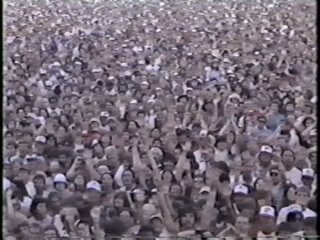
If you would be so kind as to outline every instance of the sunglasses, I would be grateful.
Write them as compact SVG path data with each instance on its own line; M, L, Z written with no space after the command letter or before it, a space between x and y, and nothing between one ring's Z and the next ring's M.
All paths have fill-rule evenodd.
M275 176L279 176L279 173L277 172L271 172L270 174L271 178L273 176L277 177Z

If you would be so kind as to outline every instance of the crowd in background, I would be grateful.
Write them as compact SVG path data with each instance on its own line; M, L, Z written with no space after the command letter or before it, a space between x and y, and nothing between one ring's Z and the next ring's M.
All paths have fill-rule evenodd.
M163 239L209 239L229 237L244 239L274 239L286 236L295 236L307 239L316 235L317 197L316 167L317 155L316 108L316 2L308 1L233 0L229 1L208 0L124 1L16 1L6 1L5 15L4 94L4 154L3 163L4 239L12 240L47 239Z

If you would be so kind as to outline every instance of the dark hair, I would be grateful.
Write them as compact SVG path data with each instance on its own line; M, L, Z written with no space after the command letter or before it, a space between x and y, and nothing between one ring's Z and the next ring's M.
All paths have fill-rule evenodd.
M124 207L129 207L129 203L128 198L125 192L119 192L115 194L113 199L115 200L116 199L122 199L124 202Z
M175 176L173 172L168 170L164 170L163 172L162 170L161 177L162 181L164 176L164 175L166 172L170 173L170 174L172 178L171 183L176 183L177 181Z
M52 134L48 134L46 137L46 141L49 141L51 138L54 142L54 146L57 146L58 144L58 142L56 136Z
M297 188L298 187L294 184L290 183L286 184L283 187L283 194L282 207L285 207L290 205L291 203L287 197L288 191L292 188L296 190Z
M288 222L282 222L282 223L278 225L277 230L278 235L280 232L289 233L293 233L298 231L298 229L296 229L296 228L292 223Z
M36 220L39 216L37 212L37 207L38 205L43 203L47 205L47 200L48 199L38 197L34 198L31 204L30 208L30 212L32 216L33 216Z
M300 218L302 222L303 218L303 213L300 211L296 211L294 212L290 212L287 214L286 221L289 222L294 222L298 219L296 218Z

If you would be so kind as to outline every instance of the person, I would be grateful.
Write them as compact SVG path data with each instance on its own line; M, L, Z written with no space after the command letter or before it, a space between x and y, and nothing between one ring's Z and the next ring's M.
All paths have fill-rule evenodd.
M314 219L317 215L317 184L316 81L315 6L313 1L255 1L233 0L227 1L193 0L131 1L66 1L49 0L45 1L8 1L6 7L3 114L4 142L4 197L5 239L53 238L100 239L162 239L227 237L244 238L276 238L285 234L308 237L316 231Z

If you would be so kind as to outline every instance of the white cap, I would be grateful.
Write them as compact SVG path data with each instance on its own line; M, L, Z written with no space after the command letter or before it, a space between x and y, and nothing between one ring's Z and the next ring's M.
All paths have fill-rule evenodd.
M102 175L102 174L106 173L110 173L110 169L105 165L100 165L97 169L98 173Z
M260 209L259 214L260 216L275 217L275 211L273 207L269 206L262 206Z
M247 186L240 184L241 185L236 185L234 188L233 192L236 193L242 193L247 195L249 192L249 190Z
M35 138L35 142L47 143L46 142L46 138L43 136L38 136Z
M100 117L108 117L111 115L109 113L104 111L105 112L101 112L100 115Z
M312 131L311 129L310 136L317 136L317 132L314 128Z
M144 190L137 188L138 189L134 189L133 192L134 194L141 193L145 193Z
M84 145L76 145L74 149L75 153L76 152L80 150L85 150L85 149Z
M103 72L103 69L101 68L95 68L93 69L92 70L93 73Z
M99 140L98 139L94 139L92 142L91 147L93 147L99 143Z
M314 175L314 170L310 168L304 168L302 171L302 176L312 177L313 179Z
M151 193L157 193L159 191L155 188L154 187L151 191Z
M55 62L53 63L49 66L50 68L53 67L58 67L62 65L58 62Z
M272 147L271 147L267 145L263 145L265 146L261 146L260 151L261 152L266 152L271 154L273 151Z
M49 86L53 86L53 82L51 80L47 80L46 82L45 80L45 85Z
M100 123L99 119L95 118L92 118L90 121L90 123L95 122Z
M63 174L59 174L61 173L57 174L54 178L54 182L53 180L54 183L58 182L67 183L66 176Z
M4 178L3 183L3 190L5 191L11 187L11 183L10 180L9 180L6 178Z
M149 219L150 221L157 218L161 220L163 220L162 216L159 212L158 214L152 215Z
M147 85L148 85L150 84L146 81L144 81L140 84Z
M134 99L130 101L130 104L137 104L138 103L137 100Z
M86 188L87 190L92 189L97 191L99 192L103 191L101 189L101 185L96 181L93 180L91 181L86 184Z
M201 194L202 193L206 193L204 192L210 193L210 187L206 186L204 186L200 189L199 193Z
M201 130L199 135L201 136L199 137L206 137L208 133L208 131L206 130Z

